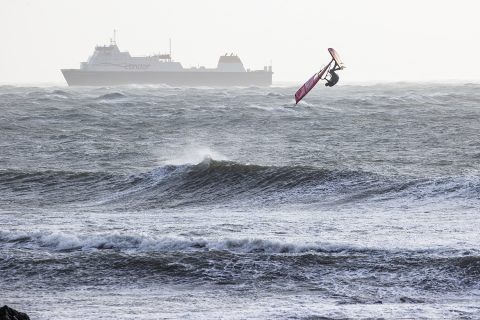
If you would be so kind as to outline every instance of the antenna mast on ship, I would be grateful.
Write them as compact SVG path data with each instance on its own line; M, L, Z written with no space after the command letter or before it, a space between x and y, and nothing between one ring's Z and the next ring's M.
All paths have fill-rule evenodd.
M114 29L113 32L113 40L111 37L110 41L110 45L116 45L116 29Z
M171 38L169 38L169 50L170 60L172 56L171 42Z

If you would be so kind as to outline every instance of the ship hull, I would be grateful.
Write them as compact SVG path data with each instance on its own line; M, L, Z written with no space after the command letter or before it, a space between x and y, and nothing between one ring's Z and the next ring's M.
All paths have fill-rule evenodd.
M238 72L203 72L199 71L193 72L186 71L178 72L157 72L151 71L145 72L131 71L133 72L123 71L90 71L78 69L61 69L62 73L69 86L95 86L116 85L139 84L163 84L175 86L270 86L272 83L272 72L268 71Z

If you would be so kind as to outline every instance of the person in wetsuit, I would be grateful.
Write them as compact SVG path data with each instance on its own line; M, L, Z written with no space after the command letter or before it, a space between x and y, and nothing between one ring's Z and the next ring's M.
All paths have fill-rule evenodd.
M339 70L341 69L335 62L334 68L333 68L329 71L330 77L329 79L326 79L327 83L326 81L325 86L332 87L339 81L339 77L337 73L334 71Z

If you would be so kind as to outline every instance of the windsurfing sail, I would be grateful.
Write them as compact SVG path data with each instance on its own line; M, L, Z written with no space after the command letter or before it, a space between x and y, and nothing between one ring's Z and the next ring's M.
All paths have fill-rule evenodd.
M316 85L319 80L327 80L327 85L333 86L337 82L333 83L327 77L328 72L330 69L332 64L334 63L334 68L330 71L332 76L336 70L341 70L345 67L338 53L332 48L328 48L329 52L333 59L323 68L318 72L312 76L309 80L300 87L295 94L295 100L297 105L301 101L303 97L305 97L312 88ZM338 82L338 75L337 80Z
M296 105L304 96L306 96L308 93L317 83L324 75L327 70L330 66L331 63L330 63L312 76L309 80L300 87L295 94Z

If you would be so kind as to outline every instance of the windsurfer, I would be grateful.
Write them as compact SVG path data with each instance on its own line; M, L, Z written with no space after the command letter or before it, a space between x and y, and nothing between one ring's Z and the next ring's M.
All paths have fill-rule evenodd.
M327 81L325 84L325 86L332 87L339 81L339 77L337 73L334 71L338 70L342 70L341 69L336 62L334 66L329 72L330 76L330 78L325 80Z
M341 70L345 67L343 63L340 59L337 52L332 48L327 48L332 58L329 63L316 73L306 82L299 88L295 94L295 104L298 104L308 93L315 86L319 80L325 80L328 82L324 85L328 87L333 87L339 81L339 77L336 72L337 70ZM333 63L333 69L331 67Z

